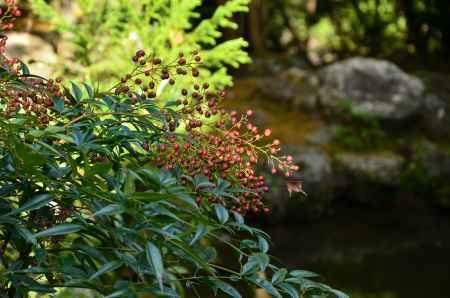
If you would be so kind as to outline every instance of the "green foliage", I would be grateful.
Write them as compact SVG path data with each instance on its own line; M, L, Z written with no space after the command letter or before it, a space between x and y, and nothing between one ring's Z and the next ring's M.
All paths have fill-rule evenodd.
M146 53L137 52L142 62L129 76L130 85L123 81L114 88L98 90L87 84L82 87L74 83L66 85L24 73L20 64L1 55L0 106L0 230L0 293L5 297L13 298L29 297L30 293L54 293L61 288L89 289L105 297L125 297L136 298L143 293L158 297L185 297L185 289L209 289L215 297L219 291L233 297L242 297L235 285L242 284L262 288L275 297L312 297L347 296L317 281L317 275L304 271L288 271L277 266L269 255L269 236L262 231L246 224L243 216L245 212L226 204L231 200L237 201L237 194L250 191L247 183L236 184L234 173L221 168L221 175L211 175L207 178L184 167L185 159L164 170L153 159L164 157L168 142L185 144L183 153L197 152L209 146L216 148L209 140L217 140L220 133L227 137L227 148L237 143L249 144L253 134L229 134L226 128L213 123L216 128L181 135L175 131L176 125L191 123L197 114L185 110L193 106L161 105L159 95L142 91L136 79L143 79L143 69L150 67L150 77L169 73L172 66L153 59L148 67ZM252 141L239 157L243 165L248 163L251 148L256 148L268 156L271 145L258 147L258 142ZM232 253L235 265L221 264L216 249L219 244ZM198 107L216 109L215 104L194 102ZM210 92L210 97L219 98L219 94Z
M359 113L355 113L351 111L351 108L346 106L340 114L340 118L341 124L338 125L336 129L336 142L345 149L360 151L379 148L386 143L386 136L380 125L379 121L370 115Z
M256 177L254 166L259 155L264 155L288 174L295 168L289 158L276 155L279 147L261 139L259 135L246 131L247 116L218 111L218 102L225 94L207 83L197 82L199 55L195 50L191 57L180 55L176 44L170 44L170 48L160 49L163 60L141 50L135 52L130 70L112 88L94 87L89 84L65 83L32 75L24 64L3 54L6 38L1 39L0 50L0 296L11 298L29 297L32 293L72 295L81 296L79 289L91 291L102 297L122 297L137 298L144 294L154 297L186 297L187 290L205 290L215 297L220 292L235 298L242 297L238 289L240 285L262 288L275 297L347 297L341 293L317 281L318 276L307 271L289 271L276 265L269 255L269 235L245 223L246 212L266 210L261 195L267 187L262 176ZM150 23L176 22L180 30L190 29L188 22L181 19L201 2L188 1L141 1L143 11L130 6L131 1L101 2L110 9L120 8L116 19L101 18L110 11L89 0L78 0L78 5L92 13L84 17L93 18L101 32L109 21L118 32L126 32L118 25L133 24L134 17L149 17ZM223 19L236 10L245 9L247 1L231 1L217 11L211 20L197 27L206 42L212 43L219 33L214 28L235 26ZM88 27L80 26L80 32L74 35L82 51L92 47ZM182 91L183 100L165 101L178 81L191 85ZM13 3L0 20L0 28L12 28L1 23L12 20L8 13L20 15ZM229 252L234 258L232 263L221 264L217 247ZM50 10L46 14L65 30L66 22ZM206 112L218 118L208 122L201 122ZM167 11L176 4L180 14ZM111 72L118 75L119 68L111 68ZM178 133L179 126L186 129L185 133ZM162 43L170 42L163 35Z
M330 0L326 1L304 0L278 0L268 2L268 8L272 13L270 19L269 32L279 44L278 47L300 47L297 41L291 36L296 36L309 52L319 56L322 62L329 62L333 59L352 55L387 56L394 57L398 54L422 56L429 59L429 55L444 53L448 54L450 48L448 34L449 23L446 12L450 11L448 1L425 0Z
M307 282L312 284L315 292L327 292L326 286L308 280L311 276L301 276L291 272L289 279L286 272L269 263L266 234L245 224L240 216L232 214L221 205L197 205L192 198L194 188L180 186L176 177L167 172L155 169L147 163L136 142L144 138L157 140L162 132L151 128L158 121L159 111L144 118L134 113L112 116L99 116L94 113L76 122L70 120L70 115L78 114L81 108L85 111L98 110L116 112L120 104L127 105L120 97L109 98L116 104L114 109L103 96L97 94L91 98L84 94L77 105L64 107L55 123L46 127L36 128L33 124L34 119L24 115L9 119L1 118L1 177L0 242L2 247L0 287L12 297L25 297L30 292L53 292L55 287L74 287L94 289L104 295L134 297L138 293L152 293L159 296L180 297L176 288L183 288L188 280L195 287L205 285L218 289L234 297L241 297L230 283L245 281L264 288L277 297ZM236 271L219 266L207 251L212 251L211 242L222 242L239 255L240 270ZM276 285L258 277L258 270L274 272ZM234 235L245 231L249 237L244 241ZM215 191L206 187L202 192ZM105 156L97 162L98 154ZM72 93L73 98L79 97Z
M210 18L202 19L197 11L203 4L203 0L133 0L129 1L117 0L74 0L70 6L77 16L75 19L67 17L56 7L65 1L52 1L52 6L43 0L31 0L31 6L35 14L52 23L54 29L60 33L64 43L73 53L72 63L67 64L66 58L58 73L66 76L71 75L79 79L80 75L85 79L95 82L100 79L102 83L109 82L109 78L117 78L118 73L128 73L131 69L128 59L137 50L143 48L152 50L155 55L165 60L176 56L179 52L194 49L203 50L202 78L207 78L211 85L221 87L232 85L232 79L228 72L229 67L237 68L241 64L250 63L250 58L243 49L249 44L241 38L221 41L222 30L227 28L234 29L238 26L231 19L234 14L248 11L249 0L231 0L218 7ZM193 22L199 22L195 27Z

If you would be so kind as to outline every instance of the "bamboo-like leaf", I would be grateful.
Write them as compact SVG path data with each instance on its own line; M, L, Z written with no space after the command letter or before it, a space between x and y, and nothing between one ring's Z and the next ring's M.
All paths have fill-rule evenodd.
M277 286L280 288L284 291L292 298L299 298L298 290L293 286L287 283L282 283Z
M52 196L49 194L42 194L34 197L30 200L20 207L2 216L9 216L38 209L46 205L52 200Z
M219 289L223 292L234 298L240 298L242 297L238 291L233 287L227 283L224 282L220 280L214 279L210 279L211 282Z
M191 245L191 246L200 239L208 233L208 231L206 227L202 224L199 224L197 227L196 232L192 240L191 240L189 245Z
M89 84L85 83L83 83L83 84L90 99L93 99L94 95L94 93L93 89Z
M21 227L17 227L17 230L20 235L28 242L35 245L37 244L36 238L28 229Z
M268 281L265 279L258 277L251 276L253 277L248 277L247 279L261 288L265 289L268 293L277 298L283 298L279 291Z
M160 288L162 292L164 288L163 285L163 275L164 271L163 260L160 250L157 246L150 242L148 242L146 246L146 254L147 262L151 265L155 272L156 277Z
M259 248L262 253L267 253L269 249L269 245L266 239L260 236L258 236L258 242Z
M79 102L80 102L83 96L82 89L81 91L80 87L73 82L71 82L72 90L73 95L76 101Z
M80 225L72 224L60 224L43 231L39 232L33 235L36 238L52 236L64 235L72 233L75 233L81 230L81 226Z
M94 216L107 216L120 214L124 212L125 212L125 208L123 206L116 204L111 204L104 207L98 211L94 213Z
M223 205L219 204L214 204L214 209L217 217L220 223L224 224L228 221L229 217L229 215L228 211Z
M113 271L119 268L123 265L123 262L115 260L107 263L103 265L100 269L90 276L89 280L92 280L100 276L105 273Z
M272 280L271 280L273 284L277 284L282 282L285 278L288 272L286 272L288 271L284 268L275 272L273 276L272 275Z

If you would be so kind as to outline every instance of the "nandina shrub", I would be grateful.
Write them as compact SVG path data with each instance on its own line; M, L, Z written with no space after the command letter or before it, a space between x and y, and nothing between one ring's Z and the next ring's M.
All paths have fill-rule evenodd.
M291 297L346 296L340 292L313 280L318 275L302 270L289 271L274 264L268 254L269 242L267 234L246 224L244 218L247 212L269 211L262 201L262 193L268 191L264 178L256 175L253 168L259 158L266 158L273 166L274 171L281 170L289 177L296 169L290 157L278 157L279 141L265 142L271 132L267 129L262 135L248 120L252 112L241 115L218 108L224 92L217 92L205 82L193 83L192 88L183 90L173 101L159 100L161 84L174 85L178 76L198 77L199 53L181 54L171 63L140 50L131 59L135 66L133 72L126 74L111 90L98 90L89 85L64 84L61 79L51 80L32 75L24 64L3 54L6 38L4 34L1 41L0 125L0 296L5 297L27 297L31 292L52 293L59 288L87 288L109 297L137 297L146 293L159 297L184 297L186 289L209 288L214 296L220 291L232 297L242 297L233 284L245 284L263 288L275 297ZM21 14L12 1L7 1L8 9L2 12L3 29L11 29L10 18ZM233 252L235 264L222 264L215 249L217 243Z

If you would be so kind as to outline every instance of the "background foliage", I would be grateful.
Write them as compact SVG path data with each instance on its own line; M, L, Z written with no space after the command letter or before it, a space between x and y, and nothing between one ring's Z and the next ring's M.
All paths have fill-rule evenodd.
M126 57L130 57L140 48L151 49L155 55L164 59L175 57L179 51L196 49L201 50L203 59L202 74L214 86L232 86L232 80L227 68L234 68L251 61L244 49L249 45L242 37L222 41L222 30L228 28L235 29L237 25L232 18L237 12L247 12L249 0L233 0L217 7L209 18L200 18L199 8L204 4L202 0L147 0L143 1L103 0L73 0L66 9L76 11L76 18L67 17L61 13L64 1L54 1L50 4L43 0L31 0L30 4L35 14L53 24L53 29L60 33L66 45L72 52L72 64L66 64L64 69L58 69L59 74L81 76L85 79L95 81L101 79L103 83L109 78L117 77L117 73L125 73L131 69Z

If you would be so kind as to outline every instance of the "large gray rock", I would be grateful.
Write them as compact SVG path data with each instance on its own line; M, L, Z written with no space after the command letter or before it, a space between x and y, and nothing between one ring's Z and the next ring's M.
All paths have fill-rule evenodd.
M368 58L356 57L336 63L326 67L319 72L319 76L321 84L320 92L320 102L324 109L331 111L335 111L342 108L342 102L348 102L354 112L370 114L382 120L401 120L416 115L423 105L423 99L424 85L421 80L413 76L407 74L395 65L387 61Z
M347 176L356 178L359 180L365 180L387 185L394 186L400 183L400 176L402 172L404 164L404 158L391 152L362 153L344 152L342 153L336 154L335 159L337 165ZM353 182L349 180L351 184Z
M317 101L318 79L316 75L311 72L296 67L292 67L276 75L270 76L260 81L259 86L259 90L263 96L277 101L284 102L295 108L306 109L311 110L317 107Z
M32 74L39 75L45 77L50 77L52 72L51 65L57 64L57 56L51 45L39 37L28 33L8 33L7 50L7 55L12 58L18 58L28 65Z

